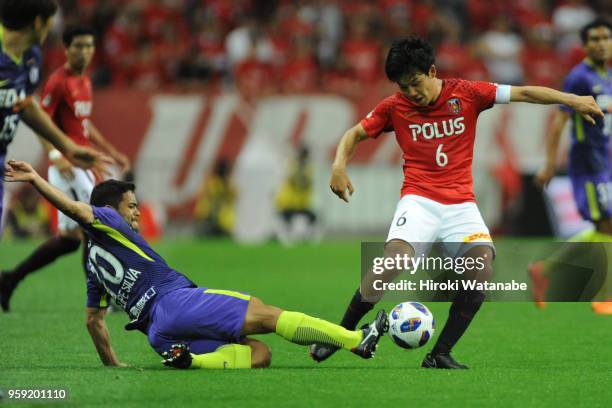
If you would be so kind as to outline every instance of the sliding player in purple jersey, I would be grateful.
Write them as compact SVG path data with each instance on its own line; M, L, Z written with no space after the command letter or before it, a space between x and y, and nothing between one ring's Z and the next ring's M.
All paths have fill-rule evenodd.
M547 163L536 175L536 183L543 187L548 183L555 174L558 145L563 130L568 120L571 121L571 146L569 154L568 171L571 181L574 198L581 216L595 225L595 230L577 235L571 241L590 242L612 242L612 181L609 138L612 128L612 69L607 67L612 55L612 25L606 20L598 19L585 26L580 32L587 58L573 68L565 80L564 91L581 95L592 95L603 112L605 117L595 117L595 124L587 123L579 114L565 105L556 113L547 146ZM548 285L548 279L543 262L536 262L529 268L533 283L536 305L541 308L545 305L544 299ZM596 313L612 314L612 302L593 302L593 309Z
M40 177L28 163L9 160L6 167L5 180L11 182L29 182L59 210L80 224L88 237L87 327L104 365L123 366L113 351L104 318L109 297L133 319L125 328L129 330L137 329L146 334L152 348L165 358L165 364L180 368L245 368L270 366L271 354L266 344L246 336L274 332L291 342L302 345L322 343L346 349L364 358L371 358L381 337L387 329L387 314L381 309L373 323L360 330L348 330L335 324L300 313L286 311L265 304L258 298L239 292L198 287L185 276L171 268L148 244L138 233L139 212L133 184L112 180L103 182L94 188L91 195L91 205L73 200Z
M87 168L102 166L101 161L105 160L100 154L89 148L77 146L57 127L32 97L40 79L41 51L40 47L53 24L53 17L57 10L57 5L54 0L1 0L0 5L0 157L0 178L1 178L8 146L14 137L21 118L33 130L61 151L71 161L80 167ZM0 222L2 217L3 207L3 184L0 179ZM2 229L0 224L0 237Z

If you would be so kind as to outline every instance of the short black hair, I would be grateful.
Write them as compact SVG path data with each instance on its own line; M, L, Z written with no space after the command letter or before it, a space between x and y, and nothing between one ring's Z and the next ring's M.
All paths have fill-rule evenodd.
M583 45L588 41L588 34L590 30L595 28L602 27L606 27L612 34L612 24L606 19L600 17L592 21L583 27L580 31L580 35Z
M132 183L110 179L100 183L93 188L90 199L90 204L97 207L110 206L118 210L118 208L123 196L123 194L129 191L135 191L135 185Z
M55 0L0 0L0 16L2 24L7 28L11 30L20 30L25 28L34 22L35 18L39 15L45 22L58 11L58 6Z
M397 40L392 43L387 55L385 65L385 72L389 80L397 83L400 79L406 75L411 76L419 72L427 74L430 68L435 62L435 55L433 47L425 40L414 36Z
M62 38L63 43L66 48L70 47L74 38L74 37L87 35L91 36L95 38L95 32L92 27L84 26L72 26L67 28L63 31Z

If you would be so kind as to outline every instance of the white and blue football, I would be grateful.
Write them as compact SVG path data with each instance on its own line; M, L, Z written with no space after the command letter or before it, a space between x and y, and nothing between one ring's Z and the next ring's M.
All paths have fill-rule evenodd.
M399 304L393 308L389 314L389 335L394 343L403 348L412 349L421 347L426 344L433 335L435 331L435 324L433 315L425 305L417 302L405 302Z

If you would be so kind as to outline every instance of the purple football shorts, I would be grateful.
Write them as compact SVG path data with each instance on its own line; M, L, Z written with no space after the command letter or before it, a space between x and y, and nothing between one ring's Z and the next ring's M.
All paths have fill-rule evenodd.
M169 350L172 345L178 343L186 343L193 354L201 354L215 351L220 346L231 343L240 343L244 337L241 333L250 299L249 295L233 291L202 288L182 288L169 292L158 300L151 311L148 333L148 340L153 349L159 353Z
M612 197L609 196L612 192L610 174L607 170L606 172L584 175L570 175L575 202L581 215L585 220L596 221L602 220L610 217L611 213L610 209Z

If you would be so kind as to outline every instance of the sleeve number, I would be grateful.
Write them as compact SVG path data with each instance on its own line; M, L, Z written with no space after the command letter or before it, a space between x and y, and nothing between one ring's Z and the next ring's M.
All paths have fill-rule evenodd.
M13 138L15 132L17 128L19 121L19 115L13 114L14 115L9 115L4 118L4 123L1 131L0 132L0 140L8 141L10 142Z
M443 145L444 144L440 144L437 149L436 152L436 161L437 165L441 167L445 167L448 163L448 156L442 151Z

